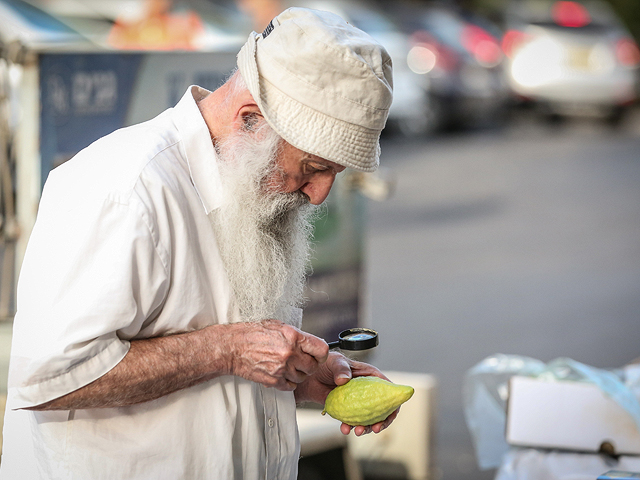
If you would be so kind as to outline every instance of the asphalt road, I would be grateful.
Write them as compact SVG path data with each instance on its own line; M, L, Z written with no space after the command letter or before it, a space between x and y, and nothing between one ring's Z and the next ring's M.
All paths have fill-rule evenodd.
M438 377L436 477L448 480L491 479L495 472L478 472L462 408L462 385L465 372L487 356L498 353L526 355L546 362L559 357L568 357L599 368L616 368L640 356L640 115L616 130L586 120L557 125L541 124L521 115L500 130L461 133L409 141L392 137L384 139L382 163L396 177L396 192L390 200L369 205L367 260L371 325L380 332L381 344L370 360L382 369L431 373Z

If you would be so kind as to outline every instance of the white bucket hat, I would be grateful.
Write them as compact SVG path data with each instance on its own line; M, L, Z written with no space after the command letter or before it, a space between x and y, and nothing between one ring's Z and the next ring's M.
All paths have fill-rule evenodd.
M245 82L266 120L279 135L296 148L344 166L367 172L374 171L379 163L379 136L385 125L392 99L392 63L387 51L367 34L349 24L335 14L303 8L291 8L276 16L262 34L253 32L238 54L238 67Z

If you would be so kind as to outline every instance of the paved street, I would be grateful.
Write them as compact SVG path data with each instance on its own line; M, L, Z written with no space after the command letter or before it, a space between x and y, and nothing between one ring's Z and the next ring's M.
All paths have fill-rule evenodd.
M495 353L522 354L546 361L565 356L600 368L616 368L640 355L640 122L636 118L617 131L588 121L557 125L539 124L520 116L504 130L439 136L425 141L407 141L389 138L384 142L382 162L397 178L397 191L389 201L369 204L368 264L369 302L372 326L380 331L381 345L370 360L383 369L433 373L438 377L437 459L440 479L452 480L493 478L493 472L478 473L462 411L462 381L464 373L483 358Z

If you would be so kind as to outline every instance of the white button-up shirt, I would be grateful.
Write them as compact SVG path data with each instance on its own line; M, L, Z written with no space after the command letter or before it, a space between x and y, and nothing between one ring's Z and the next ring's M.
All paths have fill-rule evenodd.
M18 286L18 312L15 319L0 479L5 480L60 479L77 480L166 479L296 479L299 445L293 393L267 388L234 376L226 376L130 407L42 412L23 410L79 389L108 372L127 354L130 341L196 330L209 325L237 321L237 312L231 306L231 291L207 214L219 206L222 193L211 136L194 100L207 92L191 86L177 106L148 122L120 130L95 142L74 158L51 172L44 188L38 216L25 256Z

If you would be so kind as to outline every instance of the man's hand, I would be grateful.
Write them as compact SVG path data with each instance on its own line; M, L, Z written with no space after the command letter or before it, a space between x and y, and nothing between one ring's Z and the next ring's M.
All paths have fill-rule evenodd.
M326 362L322 364L316 373L298 386L295 393L297 403L312 402L323 405L328 394L337 386L347 383L352 377L367 376L375 376L389 381L376 367L365 363L352 360L339 353L331 352ZM399 408L385 420L370 426L352 426L342 423L341 432L347 436L352 429L357 437L371 432L378 433L390 425L398 414Z
M267 320L259 323L242 323L229 325L226 339L228 347L231 374L242 377L248 380L285 391L291 391L317 371L320 365L326 361L329 350L327 343L319 338L276 320Z

